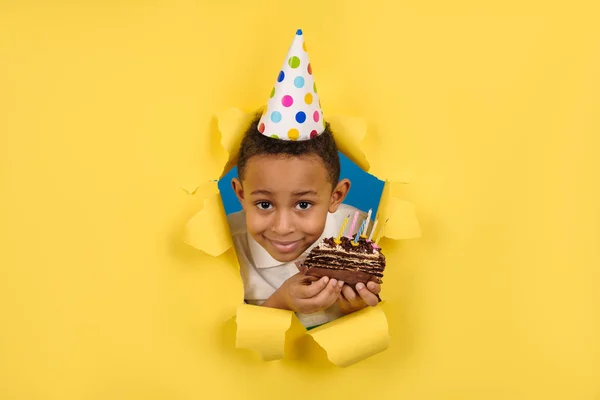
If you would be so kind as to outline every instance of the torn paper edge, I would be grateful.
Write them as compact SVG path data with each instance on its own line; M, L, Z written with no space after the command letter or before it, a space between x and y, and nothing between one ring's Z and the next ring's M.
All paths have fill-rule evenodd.
M214 257L220 256L232 246L231 235L220 192L204 197L204 208L189 220L184 233L184 242ZM397 240L418 237L422 234L415 214L411 221L412 231L404 229L401 222L397 220L398 209L402 206L415 208L411 203L390 194L390 185L396 182L385 180L384 189L380 198L377 218L387 219L388 233L384 230L382 237ZM218 128L221 137L220 144L228 155L220 180L228 171L227 167L232 165L236 158L243 133L253 116L235 108L217 114ZM312 332L306 332L328 353L328 358L333 364L344 367L353 364L382 351L387 348L387 344L379 349L375 353L363 352L352 357L342 357L330 356L331 349L323 340L319 340L323 333L340 326L343 322L358 319L368 313L361 310L318 328ZM333 130L335 126L348 126L353 123L360 124L360 138L356 146L352 146L352 141L341 140L346 146L340 146L340 151L368 174L370 167L368 159L361 146L366 134L366 122L362 119L354 117L338 117L329 118ZM289 318L289 323L283 332L274 332L277 337L277 350L269 348L269 344L250 345L243 342L249 339L239 333L249 329L252 324L246 326L242 321L236 333L236 347L250 349L258 352L264 360L272 360L284 358L285 334L293 324ZM198 234L200 227L211 226L211 235L215 240L206 240L205 234ZM265 314L282 311L260 307ZM387 333L387 320L383 311L376 308L385 322ZM238 318L238 313L248 304L241 304L235 317ZM290 310L290 319L296 317ZM260 341L264 341L265 336L261 335ZM187 193L195 194L197 189ZM389 342L389 332L385 342ZM268 351L262 350L266 347Z

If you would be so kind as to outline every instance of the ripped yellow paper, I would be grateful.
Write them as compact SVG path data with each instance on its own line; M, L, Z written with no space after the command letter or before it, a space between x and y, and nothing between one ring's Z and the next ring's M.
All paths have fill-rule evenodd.
M370 307L338 319L310 331L306 331L293 312L241 303L236 312L236 347L256 351L265 362L284 358L286 345L293 346L299 338L309 335L325 351L330 362L341 367L349 366L383 351L389 346L389 336L386 316L380 306ZM220 193L205 197L204 208L189 221L185 228L184 239L186 243L215 257L221 255L232 246L232 239ZM390 194L390 182L385 182L377 217L385 227L381 235L395 240L419 237L421 232L413 205ZM362 118L348 117L330 117L329 121L339 150L367 173L370 167L367 157L361 145L366 134L366 123ZM237 109L230 109L217 114L221 145L227 153L227 159L221 177L235 165L243 134L254 116Z
M378 218L382 236L395 240L402 240L420 237L422 233L420 225L417 218L414 205L391 194L391 182L386 182L383 189L376 219Z
M382 309L378 307L368 307L307 332L325 351L329 360L334 364L340 367L347 367L383 351L389 347L389 339L387 319Z
M216 193L204 199L204 208L193 217L186 225L183 238L184 242L212 256L216 257L222 254L232 246L232 239L220 193Z
M292 325L292 320L294 313L290 311L258 306L245 304L241 304L238 308L236 315L237 332L236 333L236 347L255 351L260 355L263 360L268 361L284 358L284 351L286 334Z
M227 153L228 160L223 170L222 175L220 178L228 172L235 164L244 132L247 128L252 120L253 114L248 114L236 108L230 108L232 109L225 110L217 114L218 128L221 135L221 145Z
M389 346L389 340L387 320L384 313L380 307L369 307L336 320L307 332L299 322L294 324L297 320L294 313L290 311L251 305L243 304L238 307L236 318L237 327L236 338L236 347L255 351L263 360L268 361L282 359L285 355L285 347L286 341L294 341L306 334L312 337L317 344L325 351L330 362L340 367L346 367L383 351Z

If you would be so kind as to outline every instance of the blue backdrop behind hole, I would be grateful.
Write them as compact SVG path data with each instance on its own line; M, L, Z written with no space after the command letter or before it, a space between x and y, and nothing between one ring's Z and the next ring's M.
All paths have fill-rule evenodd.
M339 152L341 168L340 179L347 178L351 181L351 188L344 202L361 210L367 212L371 207L373 210L373 219L376 214L384 185L384 182L365 172L344 155ZM241 206L234 193L231 187L231 180L237 176L237 167L235 167L218 182L218 186L221 194L226 214L230 214L241 210Z

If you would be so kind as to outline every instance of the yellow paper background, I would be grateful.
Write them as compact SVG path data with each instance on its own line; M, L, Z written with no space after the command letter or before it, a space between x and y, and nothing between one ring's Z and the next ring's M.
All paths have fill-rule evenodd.
M0 339L0 397L8 399L138 399L249 398L344 398L361 392L373 398L456 399L597 399L600 395L599 190L600 77L598 11L592 2L574 1L561 6L544 2L458 2L306 2L283 5L273 1L215 3L169 2L115 2L84 6L65 1L46 5L30 2L0 4ZM391 190L416 205L424 236L419 240L403 242L384 241L391 267L386 273L385 308L391 338L389 350L343 370L329 364L320 348L306 341L306 351L315 355L265 363L249 351L235 349L235 313L243 292L231 249L215 259L181 243L181 230L215 188L207 182L221 175L226 155L215 132L214 113L234 105L251 111L265 102L294 31L304 28L325 115L359 115L367 119L370 173L395 181L410 181ZM191 182L197 187L194 196L180 189Z

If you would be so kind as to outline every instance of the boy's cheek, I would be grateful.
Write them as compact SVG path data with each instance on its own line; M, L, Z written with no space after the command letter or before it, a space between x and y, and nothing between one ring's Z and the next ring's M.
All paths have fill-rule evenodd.
M267 229L268 225L268 220L265 218L257 215L251 211L246 213L246 225L249 233L254 234L259 234L263 232Z
M325 228L325 223L327 215L322 216L320 215L314 218L307 222L304 228L304 232L307 233L316 238L320 237L323 232Z

